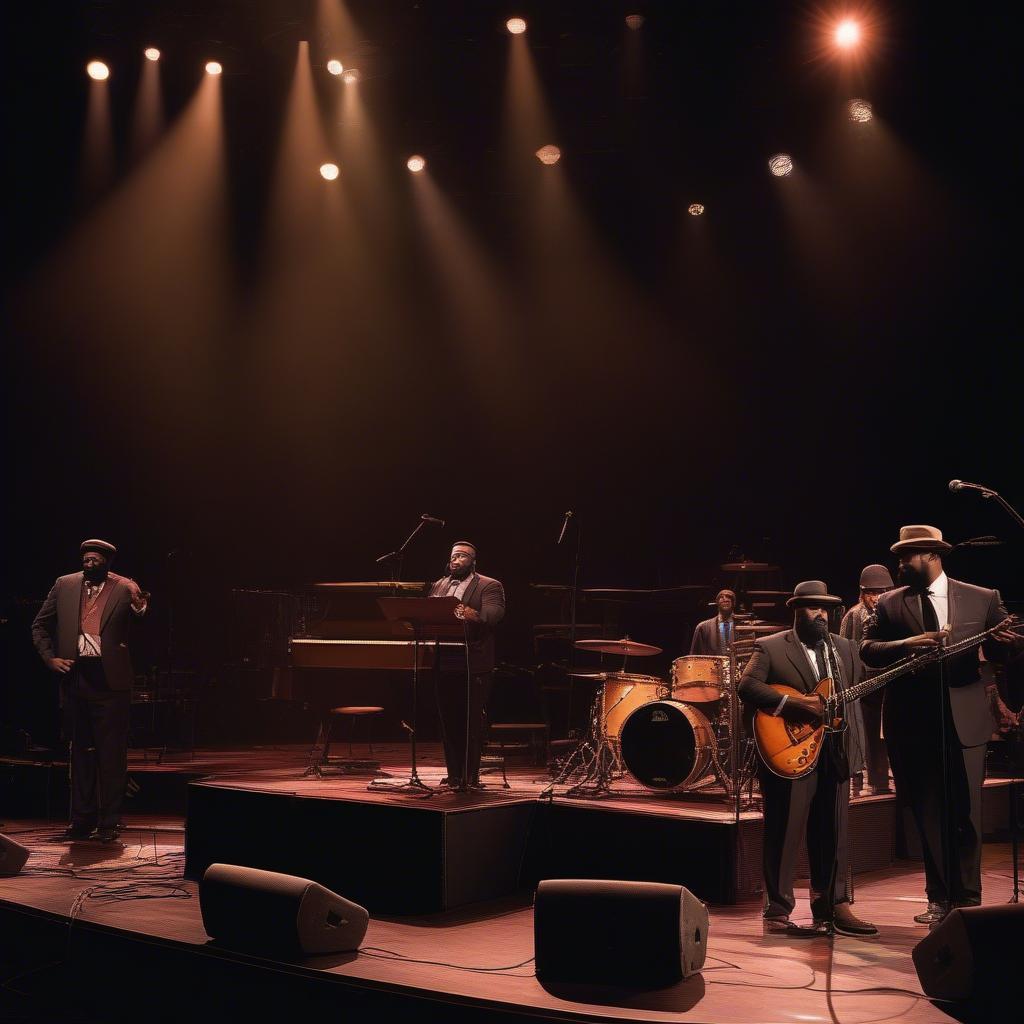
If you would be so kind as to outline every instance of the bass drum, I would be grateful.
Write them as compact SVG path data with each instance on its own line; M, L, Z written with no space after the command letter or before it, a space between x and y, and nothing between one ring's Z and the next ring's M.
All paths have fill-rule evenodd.
M666 699L649 703L635 710L624 723L621 732L621 757L627 769L645 788L665 792L679 792L691 787L707 775L717 745L711 724L698 709L678 700Z

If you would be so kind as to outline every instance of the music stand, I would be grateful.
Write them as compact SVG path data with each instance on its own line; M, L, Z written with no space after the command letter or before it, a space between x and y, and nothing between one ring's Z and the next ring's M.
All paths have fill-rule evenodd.
M420 643L438 643L442 637L455 638L462 643L466 642L464 624L455 616L455 609L460 603L456 597L426 598L390 597L377 599L377 604L398 635L402 633L412 634L413 642L412 687L411 770L409 779L405 783L391 784L383 780L373 780L367 788L397 791L414 791L432 795L434 790L423 782L418 775L417 756L418 681L420 661Z

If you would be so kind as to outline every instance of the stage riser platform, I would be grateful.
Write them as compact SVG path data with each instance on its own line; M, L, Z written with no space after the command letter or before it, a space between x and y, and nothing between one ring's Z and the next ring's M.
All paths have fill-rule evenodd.
M209 864L217 862L239 864L308 877L380 914L417 916L508 895L519 888L526 845L538 807L536 800L506 801L446 811L386 802L302 798L278 793L264 793L199 784L190 787L186 834L186 877L199 879Z

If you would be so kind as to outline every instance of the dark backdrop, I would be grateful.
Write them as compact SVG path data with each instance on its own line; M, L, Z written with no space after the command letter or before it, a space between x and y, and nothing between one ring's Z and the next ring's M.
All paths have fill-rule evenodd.
M849 598L863 563L885 560L901 523L936 522L951 539L997 533L1007 546L959 554L950 571L1020 598L1020 533L993 503L945 489L950 476L984 481L1020 503L1016 290L1013 251L1019 221L1016 38L998 5L949 21L928 3L889 4L876 23L868 61L849 74L817 46L815 11L807 3L636 4L648 19L638 39L622 27L630 4L353 2L364 78L358 87L382 155L374 186L388 213L373 221L358 286L326 258L263 317L273 173L298 40L310 38L314 66L329 54L308 3L215 2L35 4L18 8L6 38L4 108L7 295L4 590L17 624L57 574L74 569L83 536L109 536L123 551L119 566L154 591L154 615L137 644L148 664L162 659L167 595L177 571L185 647L198 662L223 650L225 590L377 576L376 556L396 546L423 511L448 519L447 529L424 533L406 561L406 579L438 576L449 541L468 535L481 546L481 569L506 581L511 613L506 653L525 657L527 584L567 578L573 545L553 546L566 508L584 528L583 584L648 586L720 582L719 562L739 554L780 563L785 583L818 576ZM169 122L186 109L208 55L223 59L226 282L215 313L201 301L204 268L160 258L158 229L128 258L97 247L74 262L75 290L58 261L135 175L128 139L140 50L158 43ZM545 235L533 161L508 177L502 167L507 15L521 12L564 158L558 168L576 212ZM458 333L415 218L404 156L425 152L434 182L488 259L503 303ZM96 53L109 59L117 169L108 193L83 199L77 187L87 91L82 65ZM875 104L874 135L853 135L842 104L859 94ZM792 152L798 172L782 183L767 175L768 155ZM25 651L22 625L7 630L7 651ZM159 297L137 312L147 280ZM699 220L685 214L694 199L708 208Z

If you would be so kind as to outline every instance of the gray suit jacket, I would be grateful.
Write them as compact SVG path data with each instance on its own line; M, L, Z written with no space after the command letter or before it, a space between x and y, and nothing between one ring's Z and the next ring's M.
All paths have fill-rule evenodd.
M76 572L57 579L32 623L33 643L42 660L57 657L76 660L80 621L80 605L83 587L83 572ZM133 673L127 641L131 623L137 616L131 610L130 588L123 577L110 573L106 585L112 587L102 614L100 636L103 668L109 687L116 690L128 690L132 687Z
M479 611L481 618L481 623L468 623L469 651L469 671L475 675L492 671L495 666L495 649L494 628L505 616L505 597L502 584L496 579L477 574L463 596L462 603ZM442 669L465 672L465 660L461 652L457 655L442 653ZM446 576L438 580L432 585L428 597L444 596L450 577Z
M740 681L738 691L742 700L754 708L771 711L780 703L780 696L768 683L783 684L805 694L813 691L817 685L817 680L795 631L791 629L758 640ZM859 705L855 703L847 708L847 728L836 738L840 741L830 744L833 759L842 779L862 768L864 744L864 731ZM843 637L831 633L832 640L841 662L841 678L832 680L840 690L854 685L862 679L862 666L855 648Z
M860 650L865 664L881 668L907 656L909 651L900 641L925 631L919 595L902 586L880 596L873 618L868 620ZM964 746L978 746L988 741L995 726L984 684L980 676L977 650L972 650L945 661L942 671L949 693L950 707L960 743ZM948 616L954 642L996 626L1007 614L998 591L948 579ZM886 687L887 740L899 742L901 732L914 733L922 721L921 701L925 681L939 679L939 668L931 668L895 680ZM985 657L994 661L1004 660L1007 652L999 643L984 644Z
M694 631L689 654L695 655L721 655L725 653L721 648L721 639L718 627L718 620L717 616L699 622ZM735 638L735 622L733 628Z

